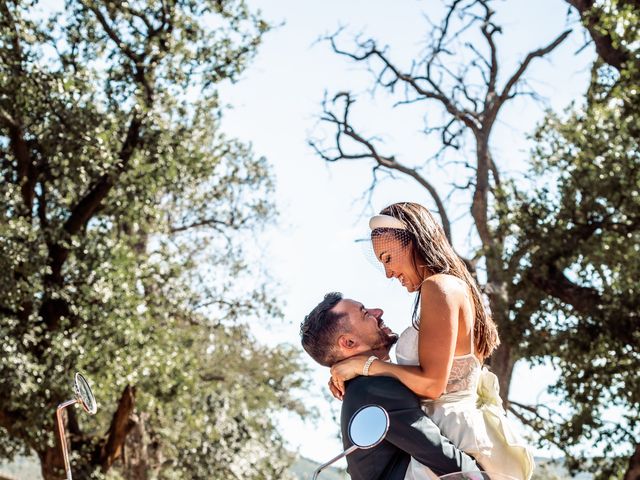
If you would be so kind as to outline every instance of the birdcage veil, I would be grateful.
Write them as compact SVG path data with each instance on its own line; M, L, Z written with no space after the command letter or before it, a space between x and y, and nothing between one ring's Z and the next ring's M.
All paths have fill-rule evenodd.
M406 228L405 224L401 221L389 215L376 215L369 220L369 231L356 241L360 244L364 255L368 262L376 268L379 272L388 276L393 275L394 272L389 269L389 266L393 260L398 258L405 253L410 246L413 236Z

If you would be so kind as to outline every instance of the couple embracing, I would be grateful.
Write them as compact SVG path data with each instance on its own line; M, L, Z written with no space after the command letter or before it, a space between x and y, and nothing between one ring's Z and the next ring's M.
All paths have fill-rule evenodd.
M482 365L499 344L497 328L486 309L478 285L448 242L442 229L428 210L416 203L397 203L384 209L370 220L371 246L387 277L397 278L408 291L417 293L412 323L399 337L384 325L381 308L369 308L338 293L330 293L306 316L300 331L303 348L319 363L331 368L330 390L335 397L343 401L341 418L343 443L348 446L347 424L352 414L365 404L379 404L389 412L390 428L385 441L372 449L355 451L347 460L349 473L354 480L423 480L455 472L484 471L526 480L531 477L534 466L532 455L507 418L499 396L497 378ZM389 350L396 343L396 364L390 360Z

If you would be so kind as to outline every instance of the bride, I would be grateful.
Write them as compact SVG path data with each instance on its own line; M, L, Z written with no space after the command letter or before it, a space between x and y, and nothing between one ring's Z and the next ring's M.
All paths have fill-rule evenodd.
M528 448L508 420L498 393L497 377L481 365L499 344L497 328L484 306L479 290L473 278L448 242L442 229L426 208L414 203L397 203L384 209L370 220L372 246L377 260L383 265L387 278L395 278L410 292L417 292L413 322L400 336L396 350L398 364L388 363L374 357L356 356L332 366L333 394L341 398L345 381L362 374L392 376L423 398L422 407L440 429L458 448L473 456L485 471L512 476L517 479L530 480L534 466L533 458ZM406 478L420 478L425 467L412 459Z

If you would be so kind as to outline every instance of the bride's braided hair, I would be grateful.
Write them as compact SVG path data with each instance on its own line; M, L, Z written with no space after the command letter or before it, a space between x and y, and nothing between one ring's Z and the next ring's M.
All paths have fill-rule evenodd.
M426 266L431 272L447 274L454 276L465 282L471 292L475 309L474 334L475 351L484 358L488 357L500 343L496 325L485 308L478 285L462 260L455 252L446 237L442 228L428 210L419 204L406 202L393 204L382 210L379 214L391 216L403 222L411 237L415 250ZM413 319L414 326L418 329L419 319L420 289L418 291L414 308Z

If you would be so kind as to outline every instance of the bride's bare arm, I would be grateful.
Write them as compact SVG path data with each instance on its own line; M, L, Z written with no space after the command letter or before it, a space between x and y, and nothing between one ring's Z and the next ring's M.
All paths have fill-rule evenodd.
M397 379L419 396L429 398L438 398L445 390L455 351L458 332L459 317L465 301L465 290L458 280L448 275L434 275L424 282L421 289L421 311L419 335L419 366L399 365L378 360L373 361L368 370L369 375L393 377ZM340 362L332 367L331 372L336 389L344 394L344 382L362 373L367 356L359 355Z

